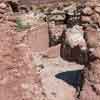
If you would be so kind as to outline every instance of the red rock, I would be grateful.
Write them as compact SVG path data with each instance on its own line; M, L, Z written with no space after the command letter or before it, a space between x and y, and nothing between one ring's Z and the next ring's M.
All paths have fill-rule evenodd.
M16 30L16 23L11 21L7 21L6 23L10 25L8 26L15 28Z
M16 17L14 16L7 16L7 20L12 22L16 22Z
M81 93L82 98L79 100L99 100L100 98L100 60L96 60L92 62L91 62L89 66L88 65L89 69L87 72L87 76L85 82L83 89ZM86 84L87 81L86 80L88 80L88 84ZM92 95L89 97L87 96Z
M90 17L88 16L81 16L81 21L85 23L92 23L92 21Z
M61 44L55 46L53 46L47 49L49 50L45 51L43 55L49 58L61 57L60 56L60 52Z
M85 27L87 28L83 31L87 31L88 33L88 31L97 32L96 28L95 28L91 26L87 26L89 27Z
M91 85L88 81L88 84L86 81L80 95L80 100L100 100L100 96L98 96L91 86Z
M100 57L100 47L98 46L99 47L95 48L96 49L92 52L94 56L98 57L99 59Z
M39 75L37 75L35 68L32 67L32 52L30 48L25 43L19 42L20 43L16 44L16 38L18 38L16 34L17 34L17 32L13 33L15 31L11 31L13 30L7 23L5 24L0 24L0 67L0 96L1 100L14 100L27 99L32 100L33 97L36 100L40 100L36 98L40 98L41 92L41 85Z
M48 27L47 23L43 23L39 25L39 23L35 25L32 26L34 27L30 30L26 32L26 34L24 38L24 42L31 48L33 52L37 52L44 51L47 49L48 49L49 45L49 40L48 31Z
M100 13L100 7L95 7L95 11L98 13Z
M5 10L1 9L0 8L0 13L3 14L5 13Z
M96 83L100 84L100 60L95 60L95 61L90 63L90 66L89 66L91 70L90 69L88 73L89 77L89 80L94 83L96 84Z
M5 3L0 3L0 7L1 9L5 9L7 7Z
M87 41L88 46L91 48L96 48L98 45L98 31L97 33L96 29L89 27L84 31L86 32L85 37Z

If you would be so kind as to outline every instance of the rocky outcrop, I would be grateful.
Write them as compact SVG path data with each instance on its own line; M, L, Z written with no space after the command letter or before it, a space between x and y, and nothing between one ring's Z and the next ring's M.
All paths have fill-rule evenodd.
M40 81L39 76L36 72L35 68L33 68L32 61L32 52L28 45L22 43L16 44L15 36L17 40L16 33L17 35L17 33L13 31L11 27L9 25L5 24L0 24L0 46L1 44L0 51L0 63L1 67L0 68L0 94L1 100L12 100L27 99L34 100L32 99L39 100L43 98L38 96L42 94L41 91L41 85Z
M94 28L90 26L89 26L84 30L85 34L85 38L89 49L91 48L95 48L99 46L99 44L100 40L99 42L100 37L99 33L96 28Z
M26 30L26 35L22 38L24 38L23 42L24 42L31 48L33 52L38 52L43 51L47 49L48 49L49 45L49 38L48 31L48 27L47 23L38 23L34 25L33 26L33 27L27 31Z
M88 1L82 5L85 7L83 7L82 12L81 20L83 24L83 25L90 24L94 25L96 27L100 27L100 19L99 6L100 8L99 2L100 4L99 0L92 0Z
M87 28L85 30L85 38L87 42L88 48L88 53L89 51L88 55L89 61L87 65L86 64L84 79L85 77L84 82L85 80L80 96L80 100L99 100L100 98L100 93L99 95L100 88L99 90L100 86L100 77L99 79L100 73L99 67L100 63L99 55L100 49L100 39L99 30L98 32L97 28L98 27L96 23L96 27L92 26L94 24L92 23L91 25L87 26ZM89 3L93 4L92 3L94 4L90 6L88 5L90 7L94 7L94 10L97 6L96 7L97 3L96 4L92 2L92 1ZM90 16L89 16L90 18L92 17ZM98 22L97 19L96 21ZM95 6L93 5L95 4Z
M48 31L47 24L44 23L39 26L36 26L31 29L26 31L18 32L14 29L16 29L16 22L15 24L16 18L17 17L11 16L9 12L7 12L7 6L5 9L5 4L7 3L1 3L0 5L0 9L4 9L5 13L1 13L3 19L1 24L0 22L0 66L1 64L0 71L0 96L1 100L17 100L21 99L38 100L48 100L44 94L41 92L43 92L42 89L41 80L39 74L38 74L36 69L32 63L33 59L32 58L32 53L34 50L38 50L47 49L48 47ZM44 42L39 40L43 40L46 41L42 44L40 43ZM44 36L43 34L45 34L45 38ZM28 35L31 34L30 36ZM44 29L43 27L44 25ZM41 49L40 47L41 45ZM35 42L32 42L33 41ZM46 46L43 46L44 45Z

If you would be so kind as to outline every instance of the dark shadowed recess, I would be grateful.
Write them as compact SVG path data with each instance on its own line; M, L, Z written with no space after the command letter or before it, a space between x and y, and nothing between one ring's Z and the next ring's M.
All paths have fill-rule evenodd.
M71 85L77 89L79 86L80 88L83 82L82 70L78 70L74 71L69 71L60 73L54 76L57 78L62 80Z
M70 47L70 45L62 44L61 49L61 50L60 54L63 59L71 62L75 62L82 65L86 65L88 62L88 60L87 51L82 51L79 46L77 46L73 48Z
M18 12L19 11L18 8L18 4L12 1L9 1L7 2L10 7L11 7L13 12Z

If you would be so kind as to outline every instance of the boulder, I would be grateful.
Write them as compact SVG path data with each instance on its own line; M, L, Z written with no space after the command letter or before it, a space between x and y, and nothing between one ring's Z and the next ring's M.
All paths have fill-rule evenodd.
M61 44L58 44L58 45L50 47L45 51L43 52L43 56L50 58L60 57L60 52Z
M92 15L93 14L93 10L89 7L85 7L82 11L84 15Z
M98 38L98 32L96 31L97 30L91 27L88 27L85 31L85 37L87 44L89 47L90 48L96 48L98 45L98 40L99 36Z
M100 7L95 7L95 11L100 14Z
M86 56L87 46L86 42L84 38L84 33L82 29L83 28L77 25L73 26L75 27L66 30L65 35L65 40L61 47L61 56L65 59L71 61L76 61L78 63L82 64L87 62Z
M24 44L25 42L28 46L29 44L29 46L32 50L34 52L38 52L47 50L49 46L49 38L48 31L48 27L47 23L36 23L38 24L34 24L32 28L26 31L26 34L24 38Z
M86 48L84 37L83 38L84 33L82 29L79 25L75 25L73 28L67 29L66 34L65 32L66 36L64 37L66 37L65 41L69 43L69 45L73 48L78 45L80 45L83 47L84 45ZM80 44L81 42L82 44ZM82 45L83 44L83 46Z
M8 6L4 3L0 3L0 8L2 9L4 9Z
M92 23L92 21L90 17L88 16L81 16L81 19L82 23Z

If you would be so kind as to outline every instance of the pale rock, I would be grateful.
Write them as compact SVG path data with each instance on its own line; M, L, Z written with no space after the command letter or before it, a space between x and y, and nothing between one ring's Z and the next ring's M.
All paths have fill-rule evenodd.
M95 11L98 13L100 13L100 7L95 7Z
M67 41L72 48L73 48L78 45L81 46L81 49L84 48L86 49L87 47L86 48L86 43L83 36L84 36L84 33L81 27L77 25L75 26L71 29L67 29L66 34L66 43Z
M1 9L5 9L7 7L5 3L0 3L0 7Z
M82 11L84 15L92 15L93 14L93 10L89 7L87 7L82 10Z
M26 32L25 38L24 41L28 46L29 44L29 46L32 50L34 52L38 52L47 50L49 46L49 38L48 31L48 27L47 23L41 23L37 22L39 23L34 24L30 30Z

